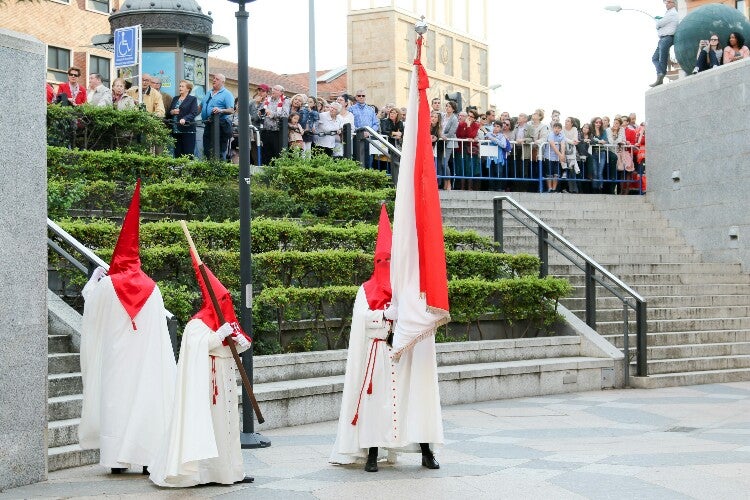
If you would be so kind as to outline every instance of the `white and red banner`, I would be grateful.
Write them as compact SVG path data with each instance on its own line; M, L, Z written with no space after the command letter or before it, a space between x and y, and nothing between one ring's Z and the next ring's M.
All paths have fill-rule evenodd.
M392 301L398 308L393 344L396 358L424 338L435 334L437 327L450 321L444 239L436 173L430 133L430 110L426 93L429 83L427 74L421 63L422 36L417 39L417 55L414 61L414 70L411 78L408 103L409 117L405 124L399 176L395 200L391 268Z

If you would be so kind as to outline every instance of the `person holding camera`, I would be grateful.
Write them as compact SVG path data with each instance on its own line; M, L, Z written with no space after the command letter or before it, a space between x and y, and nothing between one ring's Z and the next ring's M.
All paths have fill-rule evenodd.
M723 49L720 47L718 35L714 33L711 35L709 40L700 40L699 45L696 62L693 72L693 74L707 70L722 64Z

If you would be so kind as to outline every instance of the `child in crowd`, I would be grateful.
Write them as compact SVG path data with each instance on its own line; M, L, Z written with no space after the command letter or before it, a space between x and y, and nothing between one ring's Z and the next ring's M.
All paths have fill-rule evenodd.
M289 148L297 148L304 149L305 144L303 140L303 135L304 131L300 123L300 114L296 112L291 112L288 118L288 138Z
M506 177L506 172L507 156L511 149L511 145L503 133L501 119L493 122L491 132L486 134L485 139L489 141L490 145L497 146L497 155L493 157L487 157L489 172L489 189L496 191L505 189L505 182L502 178Z

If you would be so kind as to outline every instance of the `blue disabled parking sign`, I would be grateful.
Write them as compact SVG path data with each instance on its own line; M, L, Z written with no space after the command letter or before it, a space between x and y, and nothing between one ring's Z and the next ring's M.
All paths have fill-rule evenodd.
M138 63L139 31L139 26L133 26L131 27L119 28L115 30L114 37L114 42L115 68L132 66Z

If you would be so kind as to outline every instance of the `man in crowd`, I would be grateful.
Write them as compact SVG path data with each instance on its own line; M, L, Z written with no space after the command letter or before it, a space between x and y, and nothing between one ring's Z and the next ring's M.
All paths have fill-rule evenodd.
M159 486L172 487L188 487L206 483L231 484L252 482L254 478L245 476L239 429L237 370L228 342L235 342L239 354L251 346L251 339L239 326L230 293L208 268L203 265L210 284L205 283L196 257L191 250L192 262L203 297L202 307L187 324L182 336L174 405L170 426L154 464L150 469L150 479ZM214 308L209 291L209 286L217 299L224 323Z
M102 78L100 74L96 73L89 74L89 86L87 98L89 104L100 107L112 106L112 91L102 84Z
M659 39L656 49L652 57L652 61L656 69L657 77L656 81L649 86L654 87L662 84L665 77L669 56L669 50L674 42L674 37L679 21L678 13L675 4L675 0L663 0L667 10L664 16L657 16L654 18L656 22L656 28Z
M68 82L60 83L58 87L57 98L62 101L61 95L66 95L68 104L77 106L87 102L87 93L85 87L79 84L79 82L81 75L81 69L72 65L68 70L67 74L68 78Z
M225 160L227 147L232 135L232 125L231 116L234 112L234 96L224 85L226 78L223 74L215 74L212 79L212 89L204 95L200 107L201 117L205 127L203 134L203 152L205 158L218 157ZM213 146L212 133L214 129L214 119L219 119L219 151L213 152Z
M162 90L162 80L157 77L152 77L152 88L160 92L165 111L170 109L173 96L168 92Z
M137 102L142 102L145 110L160 118L165 118L166 112L160 92L152 87L152 79L151 75L144 73L141 78L142 90L142 101L139 101L138 91L138 87L133 86L128 90L128 94Z
M441 99L438 97L436 97L431 100L432 111L435 111L444 114L442 109L441 108Z
M364 89L358 89L355 94L356 103L348 109L354 116L354 123L355 129L368 126L374 130L379 132L379 121L373 108L366 103L366 94ZM358 148L357 155L359 160L363 162L364 166L367 168L372 168L372 159L369 153L369 144L365 139L369 137L369 133L365 131L357 132L358 139Z
M285 144L281 137L282 121L288 119L291 103L284 94L284 87L280 85L274 85L271 89L271 95L264 98L260 103L258 109L258 115L262 120L263 127L261 131L262 151L262 159L264 164L268 165L270 161L279 156L283 146Z
M85 301L83 313L80 356L83 385L83 404L80 424L78 428L79 442L83 449L100 449L100 465L111 469L113 474L135 466L142 467L144 474L156 456L159 443L167 431L173 401L176 366L166 320L164 304L159 286L141 270L139 254L139 215L140 181L138 182L106 275L104 268L97 268L82 292Z

